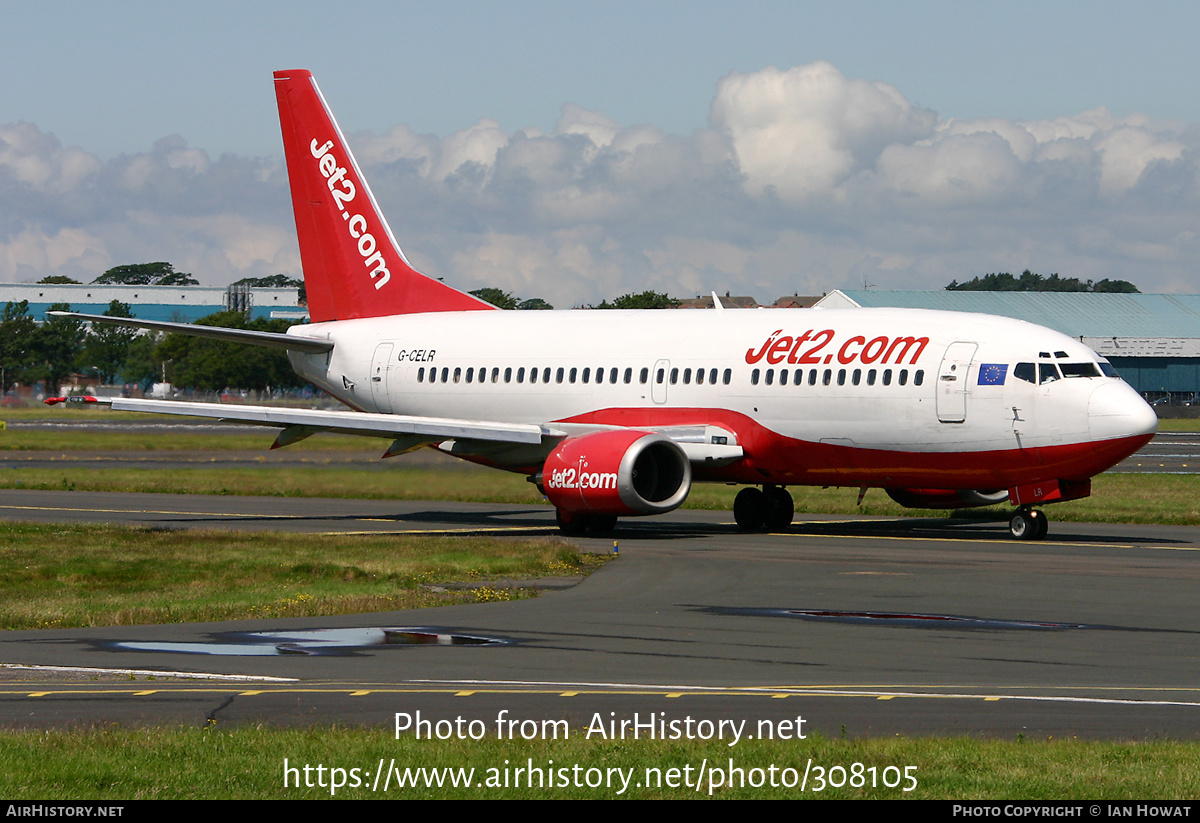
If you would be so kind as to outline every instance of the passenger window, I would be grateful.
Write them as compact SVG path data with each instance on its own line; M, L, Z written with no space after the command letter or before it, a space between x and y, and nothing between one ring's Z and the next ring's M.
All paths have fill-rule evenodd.
M672 368L670 374L670 383L673 385L678 382L679 372L679 368Z
M716 384L717 380L717 369L713 368L709 370L709 384Z
M656 373L656 383L660 385L664 383L665 377L665 369L659 368Z
M871 386L875 385L876 379L876 369L870 369L867 374L867 385Z
M425 368L421 367L418 371L418 382L424 382Z
M448 367L443 367L441 373L441 382L447 382L449 373Z
M779 384L782 386L787 385L788 381L788 369L781 369L780 371Z
M692 372L691 368L684 369L683 381L685 385L690 385Z
M882 380L884 386L890 386L892 379L892 369L885 369L883 373L883 382Z
M907 369L902 369L899 373L899 377L898 381L899 385L903 386L907 384L908 377L908 373Z
M917 370L914 375L914 385L919 386L923 385L924 374L923 370Z
M517 374L517 383L524 383L525 371L525 367L519 367Z
M832 370L826 369L823 375L823 385L827 386L831 384L832 380Z
M583 369L581 382L585 384L589 382L591 370L589 366Z
M504 383L510 383L512 378L512 367L506 367L504 374Z
M759 381L760 373L760 369L753 369L751 375L751 385L758 385Z
M466 382L469 383L473 382L474 367L467 368L466 377Z
M837 384L841 386L845 385L846 377L846 369L839 369L838 373Z
M852 384L856 386L860 384L861 376L861 369L855 369L852 374Z
M491 377L491 382L496 383L499 381L499 367L493 367Z
M774 376L774 369L767 369L765 373L765 381L766 385L772 385Z
M723 385L729 385L731 381L731 369L724 369L723 378Z
M648 368L642 368L639 375L641 384L645 384L648 382L649 370Z
M610 369L609 378L609 383L616 384L618 381L618 369L614 367ZM629 383L629 378L627 376L625 382ZM629 371L627 368L627 374L628 376Z
M632 368L626 368L624 375L624 384L630 384L632 380ZM615 383L615 377L613 381ZM643 378L643 382L645 382Z
M532 368L529 375L531 384L536 384L538 380L538 374L539 370L536 368Z
M564 379L565 371L563 367L559 367L556 372L555 379L557 384L561 384Z
M703 385L705 376L705 371L702 367L696 370L696 381L697 385Z
M577 367L571 367L569 374L569 383L574 384L577 378Z
M817 381L817 377L818 373L816 369L810 369L808 377L808 386L814 386Z

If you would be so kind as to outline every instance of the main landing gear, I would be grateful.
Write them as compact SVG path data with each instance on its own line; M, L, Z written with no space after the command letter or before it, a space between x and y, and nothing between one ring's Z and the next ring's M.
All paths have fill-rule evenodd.
M1048 532L1048 520L1042 511L1025 507L1021 507L1013 514L1009 522L1010 535L1015 539L1022 540L1042 540Z
M791 495L783 486L765 485L761 490L755 487L749 487L741 490L735 498L733 513L738 527L745 531L757 531L765 529L770 531L785 530L792 522L794 515L794 503Z
M603 535L613 531L619 518L615 515L584 514L565 512L560 509L556 509L556 519L560 532L565 535L576 536L587 534L592 535Z

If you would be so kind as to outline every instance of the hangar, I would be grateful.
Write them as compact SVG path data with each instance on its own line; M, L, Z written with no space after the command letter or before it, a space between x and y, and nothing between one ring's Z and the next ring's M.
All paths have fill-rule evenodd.
M1041 292L833 290L816 303L815 308L891 307L920 308L992 314L1020 319L1053 329L1074 337L1108 359L1127 382L1155 404L1191 404L1200 402L1200 294L1150 294Z
M278 318L299 319L307 317L307 312L298 302L297 288L262 288L241 286L217 287L132 285L40 284L0 284L0 305L28 301L30 316L40 322L51 304L68 303L73 311L92 314L103 314L113 300L128 304L134 316L148 320L191 322L210 314L231 309L249 312L249 318Z

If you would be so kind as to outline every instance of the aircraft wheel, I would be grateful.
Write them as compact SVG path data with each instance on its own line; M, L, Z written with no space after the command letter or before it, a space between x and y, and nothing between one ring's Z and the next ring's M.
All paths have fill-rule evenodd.
M733 511L735 520L739 528L745 531L756 531L761 529L766 521L769 509L766 495L759 489L755 487L749 487L740 491L735 499Z
M560 509L556 509L556 522L561 533L568 536L573 536L583 534L587 528L589 519L587 516L575 513L567 512Z
M771 530L783 530L790 526L794 517L794 502L791 494L785 488L774 486L764 489L767 506L765 521L766 527Z
M1012 537L1019 540L1037 540L1045 535L1047 528L1045 516L1039 511L1022 509L1015 512L1010 520L1009 526Z
M1031 515L1035 516L1037 525L1037 533L1030 539L1037 540L1041 540L1045 538L1048 532L1048 519L1041 510L1032 510Z

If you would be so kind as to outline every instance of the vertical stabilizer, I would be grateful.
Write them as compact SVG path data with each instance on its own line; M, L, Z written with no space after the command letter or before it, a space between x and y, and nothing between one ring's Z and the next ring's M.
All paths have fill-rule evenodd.
M486 310L495 307L416 272L403 255L310 72L306 70L275 71L274 78L310 316L316 322L423 312Z

